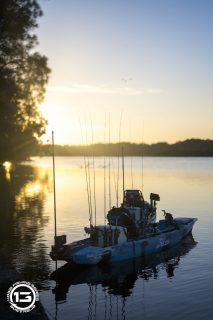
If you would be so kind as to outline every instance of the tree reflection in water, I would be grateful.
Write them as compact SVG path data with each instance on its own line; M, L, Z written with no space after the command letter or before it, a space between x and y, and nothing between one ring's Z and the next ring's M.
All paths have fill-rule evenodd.
M48 221L48 217L44 215L44 204L48 188L48 173L40 169L27 165L17 165L11 173L9 180L3 168L1 168L0 175L0 233L1 251L6 255L9 260L21 274L25 280L33 280L34 282L48 277L50 271L48 263L48 249L45 244L44 233L44 228Z

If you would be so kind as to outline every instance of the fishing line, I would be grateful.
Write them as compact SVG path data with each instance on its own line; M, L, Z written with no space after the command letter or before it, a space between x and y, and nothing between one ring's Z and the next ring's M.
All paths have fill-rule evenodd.
M87 167L86 160L85 151L84 154L84 166L85 174L86 182L87 196L88 206L89 212L89 214L90 228L92 224L91 208L91 205L89 195L89 185L88 180ZM83 133L82 126L80 118L79 119L81 133L82 145L84 145Z
M132 143L131 128L131 121L129 124L129 131L130 147L130 155L131 153L130 161L131 177L131 181L132 189L133 191L133 164L132 149Z
M118 168L117 181L116 192L117 208L118 206L118 190L119 180L120 164L120 160L119 147L118 150ZM118 146L120 147L121 141L121 125L122 121L123 109L121 112L119 127L119 142Z
M91 184L90 167L89 156L89 152L88 135L87 127L86 118L85 121L85 125L86 135L86 139L87 155L86 157L87 161L87 165L88 179L89 193L89 197L91 212L91 224L92 222L93 214L92 201Z
M112 165L113 175L113 179L114 185L115 195L117 195L117 181L116 176L114 162L112 158Z
M144 160L143 162L144 158L143 160L144 152L144 122L143 120L142 127L142 137L141 152L141 183L142 189L141 189L143 192L144 183L143 185L144 179L144 174L143 176L144 168Z

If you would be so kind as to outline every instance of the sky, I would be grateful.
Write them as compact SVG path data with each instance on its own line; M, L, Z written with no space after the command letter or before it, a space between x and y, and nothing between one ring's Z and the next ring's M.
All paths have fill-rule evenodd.
M213 117L213 18L213 1L208 0L61 0L39 0L44 15L38 21L39 27L36 31L39 41L38 52L47 55L52 72L47 88L46 97L40 108L49 122L44 142L49 138L50 132L54 130L56 143L65 144L117 141L144 142L149 143L164 142L173 143L177 141L193 138L213 139L212 121Z

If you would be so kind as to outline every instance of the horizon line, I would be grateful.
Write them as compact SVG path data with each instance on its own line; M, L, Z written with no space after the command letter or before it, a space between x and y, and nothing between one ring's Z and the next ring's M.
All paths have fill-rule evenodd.
M188 141L196 141L194 140L201 141L213 141L213 139L207 138L206 139L200 138L188 138L184 140L177 140L176 142L170 143L165 141L153 142L152 143L140 142L121 141L113 142L99 142L83 144L84 143L76 144L69 144L57 143L54 145L65 147L83 146L100 145L113 145L117 144L119 145L123 144L146 145L164 144L171 145ZM43 143L42 146L47 146L51 145L50 141L49 143Z

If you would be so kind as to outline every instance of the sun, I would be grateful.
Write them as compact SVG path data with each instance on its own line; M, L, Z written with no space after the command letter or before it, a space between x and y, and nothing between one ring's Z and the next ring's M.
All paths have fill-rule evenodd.
M54 131L55 144L59 144L63 145L68 144L68 145L75 144L81 144L81 135L80 126L78 122L78 117L76 113L71 112L69 108L65 105L61 105L51 104L46 102L41 105L41 109L43 116L47 119L48 123L46 127L46 133L41 137L41 141L45 144L51 143L52 131Z

